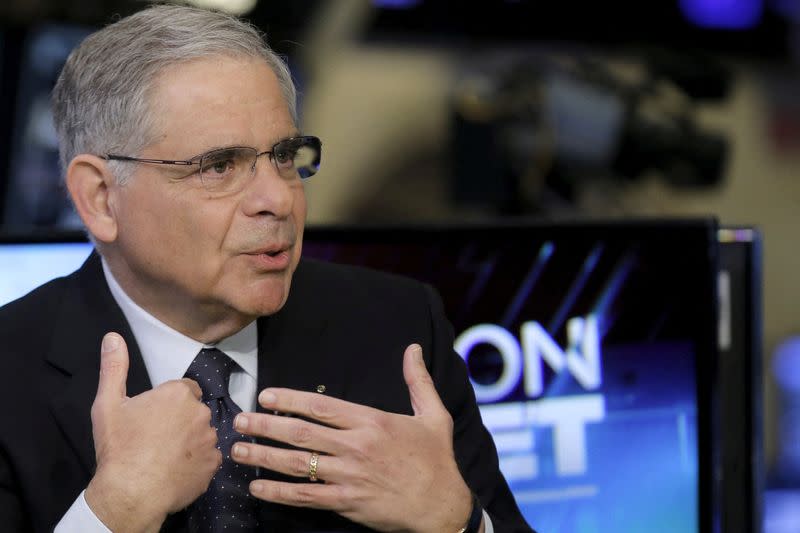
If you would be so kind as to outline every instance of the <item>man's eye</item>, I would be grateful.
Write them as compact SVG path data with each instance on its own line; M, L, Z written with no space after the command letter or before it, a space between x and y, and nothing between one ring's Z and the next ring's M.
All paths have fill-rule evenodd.
M222 177L227 175L236 169L239 159L235 153L225 152L226 153L215 154L204 159L201 169L203 174L209 177Z
M274 158L276 162L280 165L284 166L292 164L296 155L296 150L286 149L281 149L274 152Z
M233 162L230 158L226 160L218 160L211 163L210 170L216 173L222 174L223 173L230 169L234 166Z

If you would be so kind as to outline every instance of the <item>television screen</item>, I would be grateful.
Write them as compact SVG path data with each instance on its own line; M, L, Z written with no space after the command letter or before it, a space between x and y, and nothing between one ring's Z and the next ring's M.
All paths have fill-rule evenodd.
M710 531L712 457L709 440L712 374L716 357L715 272L716 236L709 221L695 223L395 230L322 230L309 232L304 248L304 255L406 274L434 285L439 290L456 333L455 348L466 359L485 423L495 438L503 471L527 520L541 531L571 533L616 531L673 533Z
M495 439L502 469L526 518L538 531L555 533L626 532L706 533L712 530L714 455L711 418L717 335L716 298L716 229L712 220L673 222L430 228L308 228L304 242L304 256L361 265L415 277L438 288L455 331L455 347L467 363L484 421ZM90 251L88 244L6 244L0 248L0 268L22 263L35 266L12 270L31 275L30 288L59 271L71 271ZM15 293L24 292L19 276ZM42 262L51 270L36 271Z
M0 222L8 230L18 231L34 227L81 228L81 222L71 207L61 183L58 156L57 140L50 107L50 93L69 53L90 32L89 28L72 25L44 24L30 29L20 46L19 71L14 73L17 81L14 123L6 126L12 138L5 179L5 205Z
M0 242L0 301L0 306L24 295L34 288L54 278L68 274L80 267L92 250L92 246L86 242Z

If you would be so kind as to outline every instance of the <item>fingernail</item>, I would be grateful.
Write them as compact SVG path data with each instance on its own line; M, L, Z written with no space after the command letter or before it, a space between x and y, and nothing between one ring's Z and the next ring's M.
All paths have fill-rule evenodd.
M262 482L258 481L253 481L250 485L250 491L253 493L258 493L262 491L264 486Z
M235 417L234 423L234 427L238 430L242 431L247 429L248 425L248 420L246 416L240 414Z
M238 443L233 446L232 452L234 456L241 458L245 458L248 456L249 452L248 448L244 445Z
M273 404L276 400L276 396L274 393L265 390L260 393L259 398L259 402L262 406L266 407Z
M114 334L108 334L103 338L101 348L103 352L107 352L115 350L119 345L119 337Z
M422 355L422 348L418 344L414 344L411 349L413 357L415 358L418 363L424 364L423 358Z

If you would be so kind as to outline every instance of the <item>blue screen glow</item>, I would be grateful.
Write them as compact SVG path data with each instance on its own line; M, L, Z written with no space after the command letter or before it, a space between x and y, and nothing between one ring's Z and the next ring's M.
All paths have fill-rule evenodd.
M680 0L680 7L687 20L693 24L702 28L717 29L740 30L751 28L755 26L760 22L763 10L763 0Z
M61 243L57 244L4 244L0 249L0 306L24 295L38 286L54 278L68 274L78 268L88 256L93 246L87 243Z

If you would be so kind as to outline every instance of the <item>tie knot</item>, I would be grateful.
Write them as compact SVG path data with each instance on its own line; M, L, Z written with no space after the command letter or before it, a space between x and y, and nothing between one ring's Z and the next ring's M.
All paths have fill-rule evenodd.
M236 363L224 353L215 348L207 348L200 351L187 370L184 377L196 380L201 388L203 395L203 401L208 401L217 398L225 397L229 395L228 385L229 377Z

